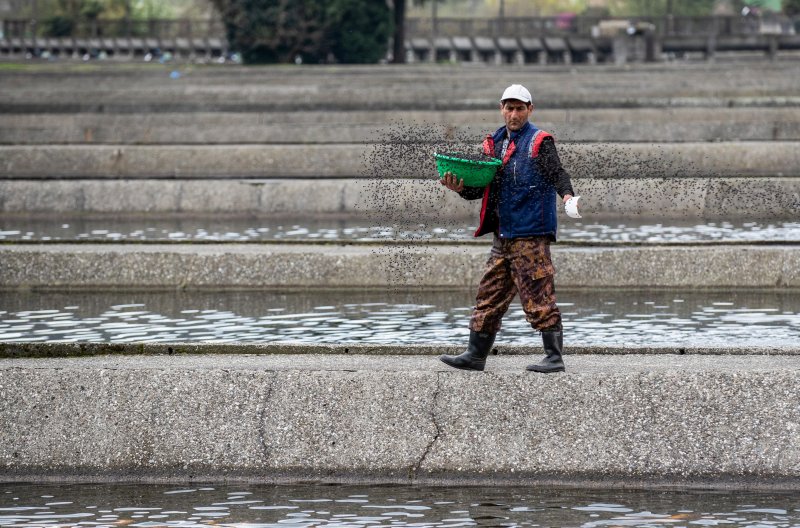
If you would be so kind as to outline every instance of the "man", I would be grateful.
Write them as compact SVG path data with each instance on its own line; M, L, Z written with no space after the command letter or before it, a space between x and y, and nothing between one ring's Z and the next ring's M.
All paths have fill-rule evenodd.
M554 270L550 256L550 243L556 239L557 192L566 204L574 195L569 174L562 167L551 135L536 128L528 121L534 109L530 92L523 85L513 84L505 90L500 100L500 110L506 124L484 140L483 153L502 160L503 164L493 181L486 188L467 187L451 173L446 173L440 182L466 199L483 198L479 227L474 236L494 233L493 246L478 288L476 303L470 322L470 336L467 351L457 356L442 355L441 361L455 368L482 371L504 316L515 294L519 294L527 321L542 334L545 357L540 363L529 365L526 370L543 373L565 371L562 355L563 341L561 315L555 301Z

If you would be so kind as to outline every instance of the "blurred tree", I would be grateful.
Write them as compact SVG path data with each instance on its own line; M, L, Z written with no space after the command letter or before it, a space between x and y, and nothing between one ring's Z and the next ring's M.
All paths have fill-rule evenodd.
M138 19L173 18L176 14L175 1L145 0L128 0L128 2L124 0L107 0L110 2L117 2L123 4L130 3L131 17Z
M710 14L717 0L607 0L603 1L583 0L442 0L439 9L440 15L446 17L497 17L502 9L505 16L552 16L563 12L583 13L590 9L594 13L609 13L613 16L665 16L671 9L674 16L697 16ZM415 17L429 16L429 0L425 2L413 2L409 10Z
M406 0L393 0L394 23L393 46L393 62L401 64L406 62L405 51L405 27L406 9L407 5Z
M100 0L83 0L81 3L79 12L81 17L90 20L95 20L106 10L106 5Z
M63 37L72 35L82 16L84 4L83 0L57 0L59 1L43 5L39 7L39 15L43 17L44 21L43 27L45 36L58 37Z
M580 13L584 16L602 18L611 16L611 10L606 6L595 6L589 5L585 10Z
M330 44L330 49L337 61L348 63L374 63L385 57L393 27L391 12L385 0L331 0L327 7L326 20L327 29L325 38Z
M319 62L323 56L325 29L324 23L325 9L320 3L312 0L212 0L222 17L226 30L228 40L233 49L241 53L244 61L248 63L270 63L289 62L297 60Z
M331 0L324 2L313 0L212 0L222 17L231 47L240 52L246 63L326 62L331 56L340 62L375 62L385 56L393 26L390 10L385 0Z
M95 21L99 19L112 20L142 20L158 18L174 18L178 13L176 9L178 3L187 7L205 2L209 9L208 0L174 0L167 2L160 0L40 0L38 14L44 20L43 29L45 35L55 37L72 35L81 23Z
M608 5L612 16L663 16L669 14L677 16L706 16L712 13L716 0L609 0Z
M586 0L581 0L487 0L486 3L491 14L497 17L502 10L504 16L549 16L567 12L577 13L583 11L586 7Z
M488 17L498 17L502 13L505 17L524 16L549 16L565 12L579 13L586 9L589 0L440 0L438 10L439 14L444 17L461 17L465 18ZM409 13L416 17L431 16L430 0L419 0L411 3Z
M72 35L75 27L75 21L73 18L61 15L54 15L44 19L43 31L45 36L52 37L67 37Z
M744 4L752 8L757 8L763 11L781 12L783 8L782 0L743 0Z
M784 0L784 4L783 9L785 14L792 17L800 15L800 0Z

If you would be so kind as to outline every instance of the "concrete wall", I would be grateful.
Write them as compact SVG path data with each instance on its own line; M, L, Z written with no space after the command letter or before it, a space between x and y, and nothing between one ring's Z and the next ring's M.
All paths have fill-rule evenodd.
M799 489L800 483L800 358L796 356L569 356L567 373L544 376L523 372L531 357L493 356L484 374L447 370L434 357L326 355L223 356L141 356L0 360L0 480L237 480L280 481L290 480L464 483L590 483L620 486L651 484L738 486Z

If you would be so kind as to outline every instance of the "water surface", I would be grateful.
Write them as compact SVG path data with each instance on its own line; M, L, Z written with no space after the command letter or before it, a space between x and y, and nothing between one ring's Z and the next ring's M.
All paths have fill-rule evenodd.
M289 486L251 485L223 486L101 485L0 484L0 527L82 526L91 527L223 526L228 527L358 527L373 526L444 527L480 526L511 527L686 527L714 526L763 528L800 526L800 503L796 493L779 493L692 491L533 488L384 486L304 485Z
M154 217L50 217L0 216L0 240L17 241L228 241L248 242L292 240L306 241L333 240L363 241L384 240L472 240L476 226L473 219L443 223L380 223L358 218L322 219L269 219L253 217L206 217L190 218L170 216ZM559 239L565 241L604 242L652 242L755 241L800 242L800 222L772 220L709 221L682 219L658 221L651 218L626 217L599 221L566 221L559 224Z
M132 343L139 342L264 342L398 344L463 344L468 336L468 323L474 299L472 290L407 292L399 291L335 291L313 290L289 293L252 291L82 292L0 292L0 341L35 342L51 341ZM566 344L586 346L796 346L800 341L800 297L794 292L719 291L669 291L565 290L556 295L564 319ZM505 319L497 343L539 345L540 339L526 321L518 301L514 301Z

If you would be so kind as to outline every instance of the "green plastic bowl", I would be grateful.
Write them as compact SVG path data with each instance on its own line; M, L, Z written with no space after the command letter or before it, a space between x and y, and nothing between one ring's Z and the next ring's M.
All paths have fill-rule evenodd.
M471 160L460 158L455 155L436 153L434 156L436 163L436 167L441 179L447 171L452 173L459 179L463 179L465 186L478 187L483 187L489 184L493 179L497 170L502 164L501 160L494 158L487 158L485 161Z

